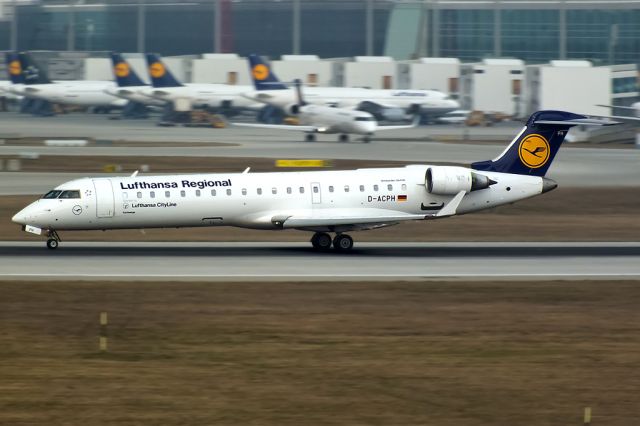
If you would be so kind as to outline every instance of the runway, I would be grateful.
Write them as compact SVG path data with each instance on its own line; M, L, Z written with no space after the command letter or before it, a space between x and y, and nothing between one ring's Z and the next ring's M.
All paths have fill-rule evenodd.
M57 251L46 250L43 242L0 242L0 279L79 280L155 280L164 281L215 280L219 281L270 280L306 281L458 279L471 280L560 279L572 280L583 279L640 279L640 242L626 243L526 243L358 243L352 253L315 253L307 243L107 243L63 242Z

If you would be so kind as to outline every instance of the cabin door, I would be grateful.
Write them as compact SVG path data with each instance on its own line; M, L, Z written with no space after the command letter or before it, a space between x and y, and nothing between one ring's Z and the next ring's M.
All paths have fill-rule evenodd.
M314 182L310 184L311 188L312 204L320 204L321 202L321 188L320 183Z
M106 218L114 216L114 195L111 180L109 179L94 179L93 182L95 190L96 204L96 216L99 218Z

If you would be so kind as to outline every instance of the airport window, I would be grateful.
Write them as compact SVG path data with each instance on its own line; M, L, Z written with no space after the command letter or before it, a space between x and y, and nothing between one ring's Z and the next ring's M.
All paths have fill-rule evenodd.
M389 191L393 190L393 186L392 184L388 184L387 187L387 188Z
M272 194L277 194L277 188L273 187L272 190Z
M153 198L155 198L155 192L153 191L150 192L150 197Z
M291 187L287 187L286 192L287 190L287 194L291 194L292 193L292 189Z
M257 188L257 194L260 195L262 194L262 188Z
M196 196L200 197L201 196L201 192L199 189L195 191Z
M344 191L347 192L349 192L349 186L347 185L344 186Z
M373 187L374 191L378 192L377 191L379 190L379 186L378 185L374 185Z
M137 192L137 198L140 199L142 198L142 192Z
M232 192L231 189L227 189L226 192L227 195L230 196L231 196Z
M329 186L329 192L332 192L330 193L334 192L334 187L333 186Z
M166 198L170 198L170 191L165 191L165 196Z
M59 198L64 199L79 199L80 197L80 191L78 190L65 190L67 191L63 191L60 195Z
M364 185L360 185L359 188L361 192L364 192L365 188Z
M55 190L51 190L53 191L50 191L43 196L44 199L54 199L58 197L62 191Z
M243 188L241 192L243 193L241 194L246 196L247 194L247 189L245 188Z
M406 184L402 184L401 188L402 188L403 191L406 191L407 190L407 186Z
M214 196L216 196L216 190L214 189L211 190L211 195Z
M301 194L303 194L305 192L304 187L300 187L299 189Z
M181 197L185 197L186 196L186 192L183 190L181 190L180 193Z

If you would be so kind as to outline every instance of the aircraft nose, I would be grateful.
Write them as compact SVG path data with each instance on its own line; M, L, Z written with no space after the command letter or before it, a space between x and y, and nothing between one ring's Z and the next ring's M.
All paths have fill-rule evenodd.
M11 218L12 222L17 223L21 225L26 225L27 223L27 216L25 213L25 208L17 213Z

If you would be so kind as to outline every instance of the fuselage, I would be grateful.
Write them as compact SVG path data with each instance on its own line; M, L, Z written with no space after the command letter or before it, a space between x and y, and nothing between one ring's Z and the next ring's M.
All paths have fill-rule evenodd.
M255 101L242 96L242 94L251 90L252 86L194 83L176 87L151 87L140 90L143 94L164 102L173 102L179 99L188 99L193 107L222 107L226 105L240 108L257 109L263 106Z
M427 188L425 177L428 168L439 166L413 165L399 168L276 173L203 174L99 178L84 178L62 184L42 198L27 206L13 217L13 222L53 230L71 230L218 226L224 225L260 229L279 229L288 227L286 218L327 218L326 225L320 220L317 226L290 226L298 229L338 231L334 224L344 224L344 229L349 230L390 225L402 220L427 218L443 208L454 196L432 194ZM491 208L543 193L543 178L539 177L490 172L480 172L495 182L488 188L466 193L455 214L461 214ZM388 217L400 218L389 223Z
M107 106L120 107L126 105L126 100L115 97L105 91L115 88L115 83L106 81L61 81L45 84L22 85L18 84L13 86L10 90L14 93L33 98L46 100L55 103L85 106Z
M298 116L302 125L316 126L320 133L336 133L349 134L370 135L374 133L377 127L377 123L374 117L370 114L365 112L340 108L335 108L318 105L306 105L301 107Z

